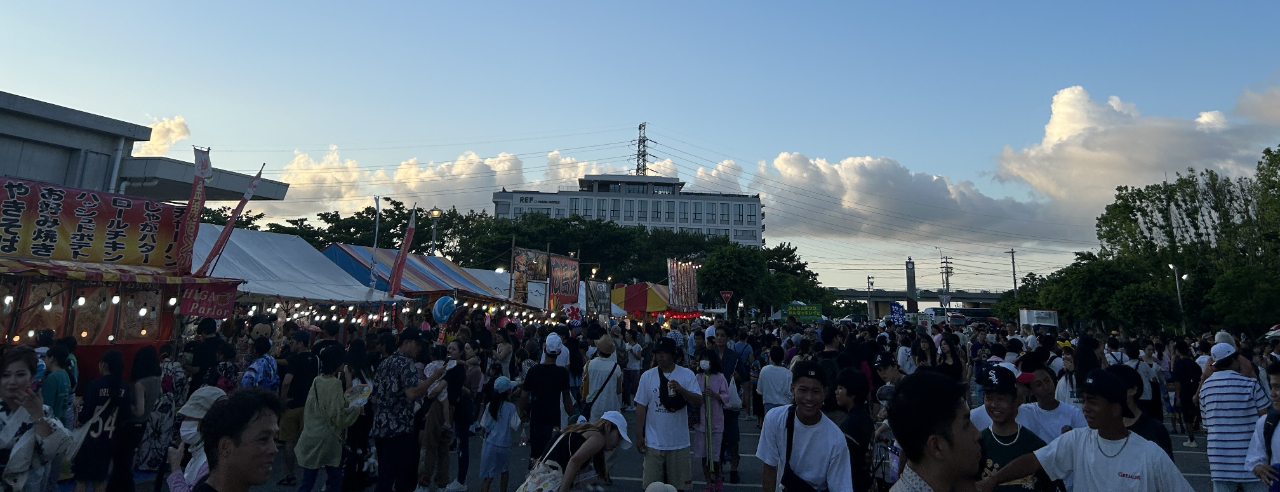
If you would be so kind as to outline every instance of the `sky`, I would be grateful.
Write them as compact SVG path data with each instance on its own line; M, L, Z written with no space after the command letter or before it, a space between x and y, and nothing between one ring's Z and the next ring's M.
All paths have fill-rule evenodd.
M689 189L760 193L767 209L766 243L792 242L827 286L859 287L873 274L878 288L902 288L902 261L914 257L922 289L938 287L938 256L954 256L953 288L1002 290L1012 286L1008 249L1017 249L1018 273L1047 273L1072 261L1072 252L1098 249L1093 223L1120 185L1142 186L1192 166L1248 177L1262 149L1280 143L1280 74L1273 37L1255 21L1280 13L1275 3L1111 2L960 4L936 2L833 2L798 5L773 2L367 2L77 3L13 2L0 19L0 90L155 128L152 141L134 148L134 155L161 155L191 161L191 145L211 147L215 167L251 173L265 163L265 177L292 183L285 202L251 204L274 221L367 207L376 193L428 207L492 210L491 193L501 187L548 190L573 185L580 174L632 170L637 124L647 121L655 171L687 180Z

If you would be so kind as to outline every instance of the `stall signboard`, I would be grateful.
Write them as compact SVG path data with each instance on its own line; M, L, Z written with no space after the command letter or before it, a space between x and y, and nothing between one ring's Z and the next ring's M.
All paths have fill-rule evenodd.
M569 304L578 302L579 282L579 264L578 259L556 255L549 255L549 282L548 295L559 304Z
M696 267L690 262L685 262L674 259L667 259L668 277L670 297L670 304L673 309L681 311L693 311L697 309L697 294Z
M222 319L229 318L233 315L236 295L236 285L232 283L212 283L187 286L184 290L178 312L185 315Z
M610 291L606 282L590 280L586 281L586 300L585 305L589 313L600 315L609 316L612 311L611 306Z
M529 299L529 281L547 281L548 256L546 252L521 248L512 248L512 300L523 303L534 304Z
M799 322L810 322L815 321L821 318L821 306L817 305L788 305L783 308L783 317L791 316L795 316Z
M4 188L0 191L0 257L156 267L176 271L178 267L178 224L183 215L182 209L159 201L63 186L8 177L0 178Z

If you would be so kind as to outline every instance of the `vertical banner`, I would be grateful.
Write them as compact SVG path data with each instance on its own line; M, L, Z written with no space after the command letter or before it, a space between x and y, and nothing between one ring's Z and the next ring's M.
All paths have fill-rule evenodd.
M697 307L697 296L696 267L690 262L685 262L674 259L667 259L669 283L670 305L673 310L687 312L695 311Z
M260 182L264 164L257 174L251 181L247 190L240 201L230 215L228 221L222 230L214 245L206 256L203 265L194 273L198 276L204 276L210 273L210 266L215 259L219 256L230 236L238 219L249 200L253 197Z
M205 180L212 178L212 168L208 149L195 148L195 170L191 194L180 227L177 244L178 251L177 258L177 267L180 274L185 275L190 273L192 268L193 247L199 226L200 218L206 198L205 187Z
M512 274L513 286L512 299L518 302L526 303L537 306L544 306L545 302L536 304L531 300L529 283L533 281L547 280L547 268L548 260L546 252L521 248L513 248Z
M578 302L579 271L579 260L572 258L552 254L549 258L549 282L548 295L559 304L570 304Z
M603 315L607 317L611 315L612 311L611 307L610 292L607 284L602 281L588 280L586 283L586 301L584 304L589 313L596 315Z
M400 247L392 266L389 278L387 294L389 298L394 296L400 291L403 268L407 259L414 235L416 226L416 202L411 213L411 218L406 230L406 234L400 245Z

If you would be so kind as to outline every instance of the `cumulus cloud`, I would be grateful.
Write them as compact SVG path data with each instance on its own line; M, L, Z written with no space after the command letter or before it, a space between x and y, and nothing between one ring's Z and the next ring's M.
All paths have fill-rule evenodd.
M292 160L284 166L284 173L279 180L290 184L286 200L278 202L264 201L255 203L254 208L265 212L270 216L304 216L323 211L337 211L347 214L372 205L373 190L367 183L386 180L385 172L363 169L356 159L342 159L337 146L332 146L318 161L306 153L296 152ZM365 201L360 197L369 197Z
M190 137L190 130L183 117L179 115L171 119L169 118L153 119L153 123L148 125L152 130L150 141L134 143L133 156L163 156L175 142Z
M504 186L509 188L523 183L523 162L514 154L502 153L495 157L484 158L469 150L452 161L423 163L414 158L401 162L391 177L391 196L410 202L419 201L435 196L445 196L441 200L446 203L453 202L461 203L463 197L491 193Z
M1237 104L1233 111L1260 123L1280 125L1280 87L1271 87L1260 93L1256 93L1246 88L1237 99Z
M686 187L692 190L731 193L743 193L742 188L739 182L744 170L733 160L725 160L716 164L714 168L699 167L696 172L695 180Z
M1018 150L1006 146L999 155L993 176L1001 183L1021 183L1029 186L1035 200L1052 200L1085 217L1096 216L1113 197L1115 187L1121 185L1143 185L1160 181L1166 173L1183 171L1189 167L1215 169L1231 175L1242 175L1250 172L1266 139L1275 137L1275 127L1254 122L1230 127L1220 111L1203 112L1195 119L1142 116L1134 105L1112 96L1106 104L1094 101L1083 87L1075 86L1061 90L1053 97L1050 119L1041 143ZM1247 90L1243 100L1251 95Z
M544 180L536 188L545 191L554 191L561 187L577 187L578 179L587 174L618 174L626 172L628 168L620 164L610 163L601 163L597 161L581 161L575 158L563 155L558 149L547 154L547 168L544 175Z

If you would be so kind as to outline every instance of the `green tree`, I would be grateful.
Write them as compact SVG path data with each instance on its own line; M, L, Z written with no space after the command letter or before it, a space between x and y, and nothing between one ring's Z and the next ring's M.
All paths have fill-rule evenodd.
M1171 293L1150 282L1128 284L1119 289L1109 301L1107 307L1111 317L1128 328L1146 332L1159 331L1164 327L1169 326L1177 319L1177 301Z
M733 291L727 310L731 319L737 319L737 303L746 295L759 289L761 284L769 274L768 269L760 250L736 244L729 244L720 247L711 252L698 270L698 286L701 293L717 294L721 291Z
M210 208L206 207L201 210L201 222L223 226L228 223L233 208L229 206L222 206L224 207ZM260 230L260 223L265 217L266 213L259 213L255 214L250 210L242 210L242 214L238 217L234 228L250 230Z

